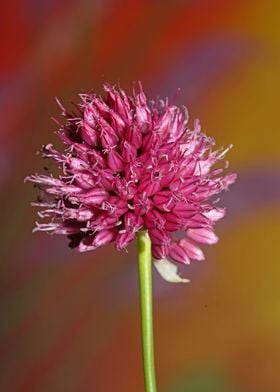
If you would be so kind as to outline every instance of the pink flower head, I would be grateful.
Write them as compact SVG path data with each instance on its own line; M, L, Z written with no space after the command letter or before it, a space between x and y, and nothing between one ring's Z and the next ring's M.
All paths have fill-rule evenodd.
M33 175L26 178L30 181L36 183L41 191L40 199L34 205L41 208L38 216L48 219L48 223L38 223L34 230L67 235L70 240L70 246L81 252L92 250L108 243L114 242L117 249L124 249L134 240L137 231L147 229L152 242L152 252L154 260L167 259L186 264L192 260L204 260L204 255L196 243L214 244L219 240L214 233L214 223L225 215L224 209L216 207L214 200L216 195L230 186L237 179L235 174L222 175L223 168L212 167L223 159L228 149L213 151L214 140L203 133L197 119L193 129L189 129L186 110L168 104L168 101L157 100L148 104L140 83L139 90L130 97L121 89L105 84L106 97L102 98L93 94L80 94L80 102L74 112L69 113L59 102L65 120L57 134L66 146L64 152L57 151L51 144L43 146L41 156L55 160L62 173L57 177L50 175ZM184 233L184 238L178 239L174 233L179 231Z

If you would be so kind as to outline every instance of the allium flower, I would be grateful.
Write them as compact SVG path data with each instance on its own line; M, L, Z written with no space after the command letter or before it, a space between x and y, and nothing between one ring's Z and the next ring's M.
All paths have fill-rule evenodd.
M204 256L197 243L214 244L219 240L214 232L214 223L225 215L225 209L216 207L215 196L235 181L236 174L222 175L223 168L212 167L222 160L229 148L213 151L214 139L207 136L201 131L200 123L196 119L193 130L187 126L188 118L186 110L169 104L167 99L153 101L148 104L140 83L139 90L130 97L122 89L105 84L106 99L93 94L81 94L79 103L73 112L69 112L58 102L66 121L60 125L58 135L66 146L65 152L59 152L50 144L43 146L41 156L55 161L61 169L61 175L55 178L52 174L28 176L28 180L37 184L41 192L38 202L32 204L41 208L38 216L48 219L48 223L38 223L34 231L46 231L50 233L67 235L70 240L70 246L81 252L93 250L100 246L113 242L118 250L126 248L135 238L136 233L140 230L147 229L152 243L152 254L155 261L164 259L187 264L192 260L203 260Z

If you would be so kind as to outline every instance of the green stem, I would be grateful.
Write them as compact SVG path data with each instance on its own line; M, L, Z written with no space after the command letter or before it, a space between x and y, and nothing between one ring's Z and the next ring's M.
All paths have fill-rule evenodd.
M154 361L153 323L152 293L152 270L151 247L151 242L149 237L147 231L140 231L137 236L139 264L139 275L140 297L141 317L142 343L143 361L144 373L146 392L156 392L156 385Z

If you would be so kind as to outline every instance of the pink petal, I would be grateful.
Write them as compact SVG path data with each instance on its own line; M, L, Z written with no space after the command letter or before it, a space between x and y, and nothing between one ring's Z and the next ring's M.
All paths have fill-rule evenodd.
M107 127L102 129L100 135L101 145L102 143L103 148L109 148L115 146L118 142L118 137L116 133L110 128Z
M121 154L123 158L126 162L130 162L134 160L135 159L137 155L137 148L127 141L126 142L125 140L121 142Z
M207 217L210 220L214 222L217 221L225 216L225 209L223 208L214 208L208 211L203 213L203 215Z
M132 126L127 128L125 135L126 140L129 142L138 149L139 148L142 146L142 135L140 131L134 126Z
M93 238L91 237L86 237L81 241L77 247L77 250L80 252L85 252L90 251L96 249L96 248L93 244L92 246Z
M115 177L111 169L101 169L98 174L98 179L103 186L106 190L110 191L114 190L114 185Z
M196 212L197 208L191 207L186 203L184 202L177 202L172 210L172 213L176 215L178 217L182 219L188 219L194 216Z
M151 240L153 244L159 245L164 243L168 243L170 241L170 237L168 233L165 230L159 229L154 228L154 229L149 230L149 235Z
M165 219L166 223L166 224L170 223L178 225L179 228L182 224L183 223L182 218L181 218L177 215L172 212L164 212L166 213L162 213L162 217Z
M188 264L190 263L190 260L188 255L185 249L176 242L173 242L170 247L169 252L169 257L173 259L173 260L181 263Z
M166 222L165 224L165 228L168 232L172 232L177 231L183 228L182 223L180 222L176 223L172 222Z
M102 246L111 242L116 238L117 234L117 230L115 229L107 229L99 231L95 234L92 245L96 247Z
M210 222L208 218L207 218L202 214L196 214L188 220L187 223L188 228L196 229L197 228L209 227L210 226Z
M69 167L74 170L80 171L85 170L90 168L88 164L88 163L81 159L77 158L70 158L67 163L68 163Z
M70 202L77 202L81 201L85 204L96 206L98 206L102 204L105 200L108 200L109 196L109 194L105 189L101 188L94 188L89 191L86 192L81 195L73 197L69 197Z
M117 216L113 214L111 215L105 212L104 213L100 213L91 223L90 221L90 226L93 230L97 230L110 229L115 228L117 224L118 220Z
M117 250L121 250L127 247L135 238L135 233L131 232L127 232L123 233L119 233L116 238L116 246Z
M184 248L188 255L190 259L198 260L200 261L205 259L204 255L201 249L195 245L190 241L184 238L179 241L179 245L183 248Z
M160 144L160 139L158 135L154 133L149 133L144 136L142 146L144 151L146 151L150 152L151 149L155 149L159 148Z
M165 244L155 245L157 244L152 244L152 254L154 259L157 260L161 260L165 258L168 254L169 250L169 245Z
M218 242L218 238L215 234L211 229L203 228L200 228L196 229L188 229L187 232L188 237L189 237L196 241L203 243L210 244L214 244Z
M231 173L223 177L222 182L221 180L223 189L228 189L229 186L235 182L237 178L237 174L235 173Z
M112 151L109 151L107 160L109 168L115 172L118 172L123 170L124 168L124 162L122 158L119 153L114 150L110 150Z
M130 231L135 232L139 231L143 225L143 221L144 222L142 217L132 212L127 212L124 216L123 218L124 224L126 231Z
M169 186L173 181L175 174L172 172L168 172L170 173L165 173L160 181L161 187L161 188Z
M165 190L167 191L160 191L156 193L153 197L153 199L155 206L159 209L163 211L171 211L171 210L175 205L175 201L173 200L171 191Z
M100 208L101 210L106 211L110 214L114 214L113 215L118 217L122 215L128 211L128 205L126 201L122 199L121 199L117 196L111 196L109 199L103 202Z
M84 118L87 123L91 126L95 126L96 124L96 119L99 115L99 114L95 107L90 104L89 104L87 105L86 105L84 113Z
M96 146L98 143L99 138L98 135L97 131L92 128L88 123L84 121L82 124L80 134L81 132L81 136L85 142L89 144L91 146Z
M139 183L138 190L139 193L144 193L148 196L151 196L158 192L160 188L160 182L158 181L151 181L151 179L149 178L145 178Z
M107 164L105 157L100 154L102 153L94 149L92 149L90 153L89 158L90 162L91 162L95 165L97 164L99 167L104 168L108 165Z
M76 176L75 180L76 184L83 188L84 189L90 189L95 186L96 182L96 179L94 179L93 175L86 173L80 173L80 174Z
M163 229L165 225L165 221L166 222L163 216L157 210L153 209L151 209L146 215L144 219L145 219L145 223L148 229L149 228L156 228Z
M113 129L115 129L119 137L123 137L123 133L125 128L125 123L121 117L116 113L114 112L112 112L110 113L111 117L111 125Z
M90 220L94 215L93 211L84 208L81 208L77 209L69 209L65 211L64 216L65 219L74 219L80 222L84 222Z

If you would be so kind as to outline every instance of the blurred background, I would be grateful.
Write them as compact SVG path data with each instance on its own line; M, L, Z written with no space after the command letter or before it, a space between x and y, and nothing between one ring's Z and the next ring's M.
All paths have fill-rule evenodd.
M218 146L235 144L228 156L231 170L238 172L239 180L222 198L221 204L228 207L227 217L216 226L220 241L216 246L206 248L207 262L195 262L180 271L193 282L186 285L173 285L162 281L155 271L154 277L155 339L159 392L280 392L280 249L280 134L279 129L280 53L279 0L251 1L186 0L160 1L107 0L99 1L12 0L1 4L0 111L1 115L0 172L1 206L0 319L0 390L4 392L87 392L91 391L142 392L144 388L142 375L136 249L132 246L127 253L118 253L111 246L86 254L78 254L68 248L66 238L31 233L37 215L28 205L37 195L31 184L23 184L24 176L42 170L45 163L36 154L41 145L50 142L56 144L55 125L50 118L60 113L53 98L57 96L66 104L77 100L78 92L93 90L101 94L103 82L120 83L124 89L131 90L134 81L141 80L149 98L157 95L175 97L177 104L188 106L192 121L199 116L205 131L216 138Z

